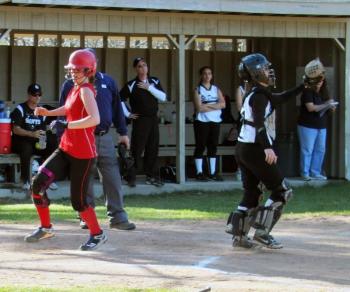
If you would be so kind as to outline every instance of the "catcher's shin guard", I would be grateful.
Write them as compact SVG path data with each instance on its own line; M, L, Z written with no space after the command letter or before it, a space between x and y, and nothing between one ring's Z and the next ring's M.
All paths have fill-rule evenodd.
M249 232L250 228L254 222L255 218L255 208L246 211L238 210L234 212L231 212L228 219L226 228L226 232L235 236L241 237L247 235Z
M273 227L281 217L284 205L282 202L273 202L271 205L267 206L260 206L258 209L255 222L253 227L257 229L261 229L268 233L272 230Z

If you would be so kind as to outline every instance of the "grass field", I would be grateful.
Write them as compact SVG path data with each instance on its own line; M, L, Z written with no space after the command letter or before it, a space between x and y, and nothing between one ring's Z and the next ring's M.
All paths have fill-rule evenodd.
M129 196L125 197L125 203L127 212L132 220L174 220L178 219L197 220L204 220L221 219L225 218L230 211L235 208L241 198L242 194L242 190L234 190L227 192L190 192L145 196ZM294 198L287 206L285 211L286 217L320 216L343 215L350 215L350 183L336 183L321 187L303 187L294 189ZM38 219L34 208L30 200L23 201L19 201L7 199L0 200L0 222L11 223L17 223L30 222ZM69 199L52 202L51 209L52 218L55 220L68 221L75 220L76 216L70 205ZM102 199L98 199L96 209L99 217L104 219L106 210Z

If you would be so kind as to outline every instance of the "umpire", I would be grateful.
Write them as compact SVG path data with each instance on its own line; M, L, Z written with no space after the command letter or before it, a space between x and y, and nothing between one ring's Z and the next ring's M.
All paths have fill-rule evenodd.
M128 221L128 216L124 208L121 178L114 144L112 136L109 131L112 121L119 135L119 143L124 143L129 149L130 143L127 134L127 129L116 82L108 75L97 71L94 77L94 84L97 94L96 99L100 115L100 124L96 127L95 134L96 147L98 155L97 158L97 169L101 178L107 207L107 215L110 221L110 228L114 228L124 230L132 230L136 228L135 224ZM73 82L69 79L64 82L61 90L60 101L60 105L63 105L69 92L73 87ZM87 200L90 205L94 206L93 182L91 182L88 189ZM85 229L85 222L81 222L81 227ZM94 49L85 49L95 53Z
M140 167L141 158L144 151L144 168L146 175L146 184L151 184L159 187L163 185L159 178L157 158L158 158L159 137L158 112L158 101L166 101L166 95L161 86L158 78L148 76L148 66L143 57L139 57L133 60L133 67L135 68L137 77L127 82L120 92L120 95L123 102L123 106L124 114L129 118L133 120L133 127L131 141L131 151L135 161L135 168ZM135 186L135 178L136 170L131 172L135 176L127 178L129 186ZM128 98L131 108L131 113L129 112L124 103Z

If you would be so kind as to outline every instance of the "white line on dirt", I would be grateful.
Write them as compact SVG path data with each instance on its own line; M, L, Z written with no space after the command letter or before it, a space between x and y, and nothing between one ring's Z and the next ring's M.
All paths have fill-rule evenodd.
M201 268L205 268L210 264L217 260L218 259L220 258L217 256L211 256L213 257L209 257L199 262L195 265L193 266Z

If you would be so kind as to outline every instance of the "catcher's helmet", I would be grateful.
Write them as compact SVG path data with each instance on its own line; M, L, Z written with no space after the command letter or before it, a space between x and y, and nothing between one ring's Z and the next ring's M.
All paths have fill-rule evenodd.
M95 75L96 71L97 64L95 55L90 51L88 50L81 49L75 51L70 55L68 64L65 67L65 69L77 69L84 70L87 77L91 77Z
M305 67L304 72L305 70L305 73L303 77L305 83L309 85L314 85L318 83L324 79L325 77L325 70L323 65L319 59L320 58L316 58L308 63Z
M246 56L241 59L241 63L239 64L238 71L239 77L245 81L250 81L261 82L270 85L275 85L275 76L274 69L270 68L271 64L264 55L259 53L255 53Z

